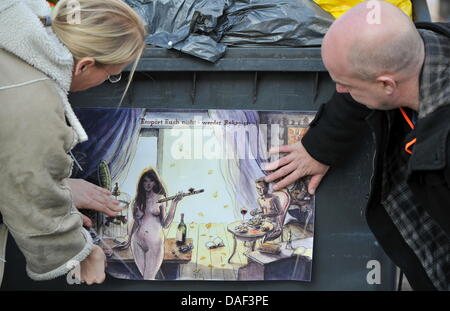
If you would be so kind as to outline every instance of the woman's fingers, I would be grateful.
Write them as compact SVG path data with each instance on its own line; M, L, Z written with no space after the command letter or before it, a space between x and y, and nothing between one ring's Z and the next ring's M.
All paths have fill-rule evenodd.
M83 226L90 228L94 225L93 224L90 218L82 214Z
M110 191L107 189L94 185L97 190L106 195L111 195L111 191Z
M105 271L106 257L102 249L98 245L94 245L91 252L87 258L80 263L80 273L81 281L89 285L96 283L98 284L103 282L106 278Z
M117 200L106 194L97 192L97 193L92 194L92 199L93 199L108 209L114 212L119 212L123 210L120 206L120 202Z
M120 201L119 203L117 200L99 197L98 194L92 194L94 195L90 195L84 200L84 204L78 207L78 208L82 209L86 209L93 210L103 213L109 216L115 216L122 210L119 206Z
M182 192L178 192L175 198L174 199L175 202L179 202L183 197L183 193Z
M109 216L115 216L117 212L122 211L119 201L115 199L111 196L111 192L106 189L102 188L90 183L80 179L82 186L76 189L81 193L78 195L82 197L81 198L80 203L78 207L83 209L87 209L94 210L105 213Z

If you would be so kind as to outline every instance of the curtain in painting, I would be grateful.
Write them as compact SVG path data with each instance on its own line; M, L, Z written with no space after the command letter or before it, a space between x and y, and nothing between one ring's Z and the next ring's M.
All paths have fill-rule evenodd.
M217 138L225 148L224 153L224 158L221 162L221 172L226 182L227 191L236 199L233 205L236 217L240 217L240 210L244 207L250 210L258 207L256 200L258 196L256 192L255 179L265 176L262 166L267 157L267 136L266 126L259 126L259 117L258 112L254 111L224 110L209 110L209 116L214 120L222 120L223 124L226 120L249 125L232 125L221 127L223 129L215 134Z
M110 170L112 181L121 183L126 176L126 174L137 147L140 129L140 123L144 110L139 108L123 108L119 109L99 108L75 108L74 111L87 133L89 137L88 141L77 145L72 152L82 170L75 164L73 170L72 177L77 178L82 178L98 184L97 173L98 164L103 160L107 162Z

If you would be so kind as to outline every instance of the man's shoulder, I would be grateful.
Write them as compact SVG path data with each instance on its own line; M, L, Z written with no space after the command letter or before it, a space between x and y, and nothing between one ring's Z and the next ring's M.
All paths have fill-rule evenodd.
M430 53L436 56L443 56L447 57L450 50L450 23L417 23L416 25L417 29L425 44L426 53Z
M449 71L450 65L448 55L450 55L450 37L449 35L450 23L421 23L418 30L424 42L425 48L425 59L420 78L420 97L419 118L423 118L444 105L448 105L448 99L450 95L450 83Z
M450 23L443 23L423 22L417 22L419 23L415 23L417 29L420 30L429 30L447 37L450 37Z

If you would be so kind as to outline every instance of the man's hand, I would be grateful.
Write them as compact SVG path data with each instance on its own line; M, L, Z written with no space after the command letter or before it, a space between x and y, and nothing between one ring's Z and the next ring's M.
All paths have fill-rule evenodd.
M121 203L111 197L111 192L106 189L97 186L82 179L74 179L68 178L67 180L68 184L71 189L74 203L78 209L88 209L98 211L110 216L116 216L121 210L119 204ZM86 226L91 227L92 223L89 218L83 215L83 224Z
M98 284L102 283L105 279L106 275L105 276L105 271L106 257L103 251L98 245L94 245L92 250L89 256L84 260L80 264L80 274L81 282L84 282L89 285L96 283Z
M308 186L308 191L310 194L314 194L323 177L327 172L330 167L317 161L312 157L308 153L300 141L296 144L274 147L269 151L271 154L284 152L289 154L279 159L264 166L264 171L271 171L276 170L275 172L265 177L265 182L271 182L280 178L284 178L275 184L273 188L276 191L292 184L300 178L307 176L312 176Z

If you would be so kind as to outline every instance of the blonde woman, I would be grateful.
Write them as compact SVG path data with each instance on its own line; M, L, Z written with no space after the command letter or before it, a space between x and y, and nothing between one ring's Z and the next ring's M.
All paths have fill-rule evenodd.
M105 257L101 249L93 244L90 235L82 226L82 217L74 206L110 205L110 214L118 209L107 198L108 193L88 186L82 182L68 180L73 164L69 152L78 143L87 140L87 136L72 110L67 98L67 92L84 90L102 83L113 75L118 75L128 65L134 62L133 71L145 45L144 40L146 34L143 22L134 11L120 0L61 0L51 15L49 5L43 0L0 0L0 212L4 220L0 227L0 283L3 274L6 237L9 230L26 259L28 275L35 280L46 280L67 274L77 263L81 261L81 280L89 284L102 282L104 278Z

